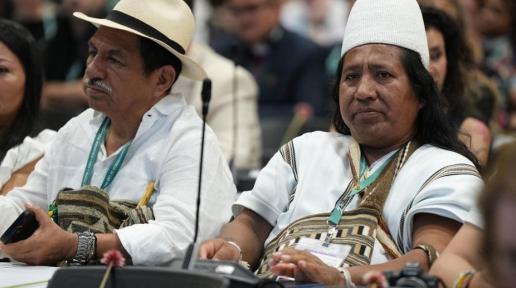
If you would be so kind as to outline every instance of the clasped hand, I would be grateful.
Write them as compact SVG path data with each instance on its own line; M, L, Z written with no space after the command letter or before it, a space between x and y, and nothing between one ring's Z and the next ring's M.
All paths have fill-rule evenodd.
M291 248L286 248L278 252L273 253L272 258L268 263L272 272L276 275L285 276L294 278L296 282L314 282L321 283L325 285L337 285L340 287L344 287L345 280L337 269L326 264L316 256L308 252Z

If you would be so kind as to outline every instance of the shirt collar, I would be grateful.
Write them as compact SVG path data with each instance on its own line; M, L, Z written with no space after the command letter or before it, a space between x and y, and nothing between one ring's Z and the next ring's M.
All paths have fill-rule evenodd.
M180 107L186 105L186 101L181 93L172 93L164 97L147 111L144 115L154 115L158 114L163 116L170 115ZM94 110L93 114L93 118L90 123L99 123L99 126L105 114L99 111Z

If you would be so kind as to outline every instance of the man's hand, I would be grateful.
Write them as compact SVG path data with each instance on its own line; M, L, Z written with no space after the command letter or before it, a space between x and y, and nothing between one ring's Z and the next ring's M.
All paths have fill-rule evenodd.
M38 207L27 204L26 209L34 213L37 221L39 222L39 227L32 236L24 240L10 244L0 244L0 250L10 257L18 261L33 265L47 265L54 264L58 262L72 257L76 254L77 244L78 240L76 234L64 231L56 224L51 220L45 211Z
M345 283L345 280L337 269L329 266L324 263L317 257L308 252L289 248L287 248L279 252L274 253L269 263L272 272L277 275L292 277L297 281L302 282L314 282L321 283L325 285L338 285L342 288Z
M202 259L215 259L219 260L240 261L240 251L234 246L228 243L226 240L219 238L217 239L208 240L202 243L199 252L199 257Z

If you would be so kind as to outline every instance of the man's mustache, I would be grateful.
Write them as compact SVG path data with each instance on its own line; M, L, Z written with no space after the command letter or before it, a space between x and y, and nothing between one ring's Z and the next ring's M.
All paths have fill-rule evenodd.
M99 79L85 79L83 82L84 86L87 88L91 88L102 91L109 95L113 94L112 93L112 88L107 84L101 80Z

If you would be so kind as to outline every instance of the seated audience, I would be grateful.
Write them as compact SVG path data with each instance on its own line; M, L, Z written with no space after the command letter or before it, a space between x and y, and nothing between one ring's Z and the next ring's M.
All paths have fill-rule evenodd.
M280 25L280 16L282 0L226 0L225 4L231 15L233 21L230 26L232 35L212 43L215 51L230 59L235 59L238 63L251 72L256 79L259 89L258 103L260 117L289 117L299 110L309 110L312 115L327 115L328 90L324 68L323 49L310 40L292 32Z
M218 139L225 157L228 161L232 170L246 170L260 168L261 150L261 137L257 107L257 85L252 75L246 70L232 62L228 59L218 54L210 48L199 42L194 41L187 50L187 54L203 68L212 82L212 95L206 120L208 125L212 128ZM187 103L193 104L200 116L202 109L202 103L200 95L202 87L201 83L180 76L171 93L180 93L185 96ZM191 0L185 0L191 10L201 13L197 8L199 3ZM203 11L207 3L201 2L201 11ZM195 15L197 20L200 19Z
M62 0L51 19L42 19L42 24L50 26L45 29L50 31L54 30L45 41L43 52L44 59L45 79L42 97L41 121L37 124L44 128L59 129L69 120L88 108L87 97L83 91L81 79L84 73L86 60L88 56L88 41L95 32L94 27L72 16L73 11L79 11L88 15L103 18L106 14L106 0Z
M489 127L484 123L475 117L472 117L474 108L471 102L466 97L466 74L465 69L474 69L469 61L468 50L463 37L462 33L455 22L443 12L434 8L424 7L422 9L430 55L430 71L438 87L448 104L448 112L450 116L452 126L458 131L459 137L464 143L475 155L482 165L486 165L489 157L491 141L491 133Z
M281 22L286 28L296 32L312 40L322 46L327 47L336 44L340 44L344 31L349 9L347 1L337 0L289 0L283 5L281 16Z
M516 131L516 3L512 0L487 0L482 2L477 21L477 28L480 32L483 38L482 44L483 44L484 57L482 63L483 69L490 77L496 81L502 96L502 102L504 110L499 119L501 126L506 129Z
M23 187L15 189L0 199L0 234L5 230L25 207L34 213L40 227L30 238L16 243L0 245L1 252L16 260L31 264L50 264L65 260L76 265L87 264L100 258L107 250L118 249L134 264L147 265L161 264L182 255L194 236L202 122L193 108L186 105L184 99L168 95L171 87L179 75L198 80L206 78L205 71L185 54L194 30L194 18L188 6L181 0L121 0L105 19L89 17L82 13L74 13L76 17L91 23L98 28L89 42L89 50L84 79L84 88L90 108L71 120L57 133L56 138ZM209 127L206 131L200 223L200 239L212 237L229 218L229 206L236 194L230 171L213 133Z
M16 23L0 18L0 100L2 104L0 112L0 195L6 194L15 187L24 185L29 174L38 160L43 156L45 148L56 132L48 130L43 131L38 134L34 134L34 127L37 119L43 79L42 67L39 53L35 47L35 40L26 29Z
M428 70L429 53L421 11L415 0L358 0L352 8L346 28L334 96L338 108L333 119L337 133L316 132L303 135L284 145L261 172L252 191L244 192L233 206L234 220L225 225L217 239L207 241L200 247L200 257L209 259L246 260L262 276L287 276L299 281L321 282L327 285L362 283L362 275L371 270L399 270L408 262L418 261L425 269L429 268L438 255L447 245L468 215L482 183L477 171L478 162L474 156L458 139L443 109L443 101ZM351 250L343 249L350 244Z

